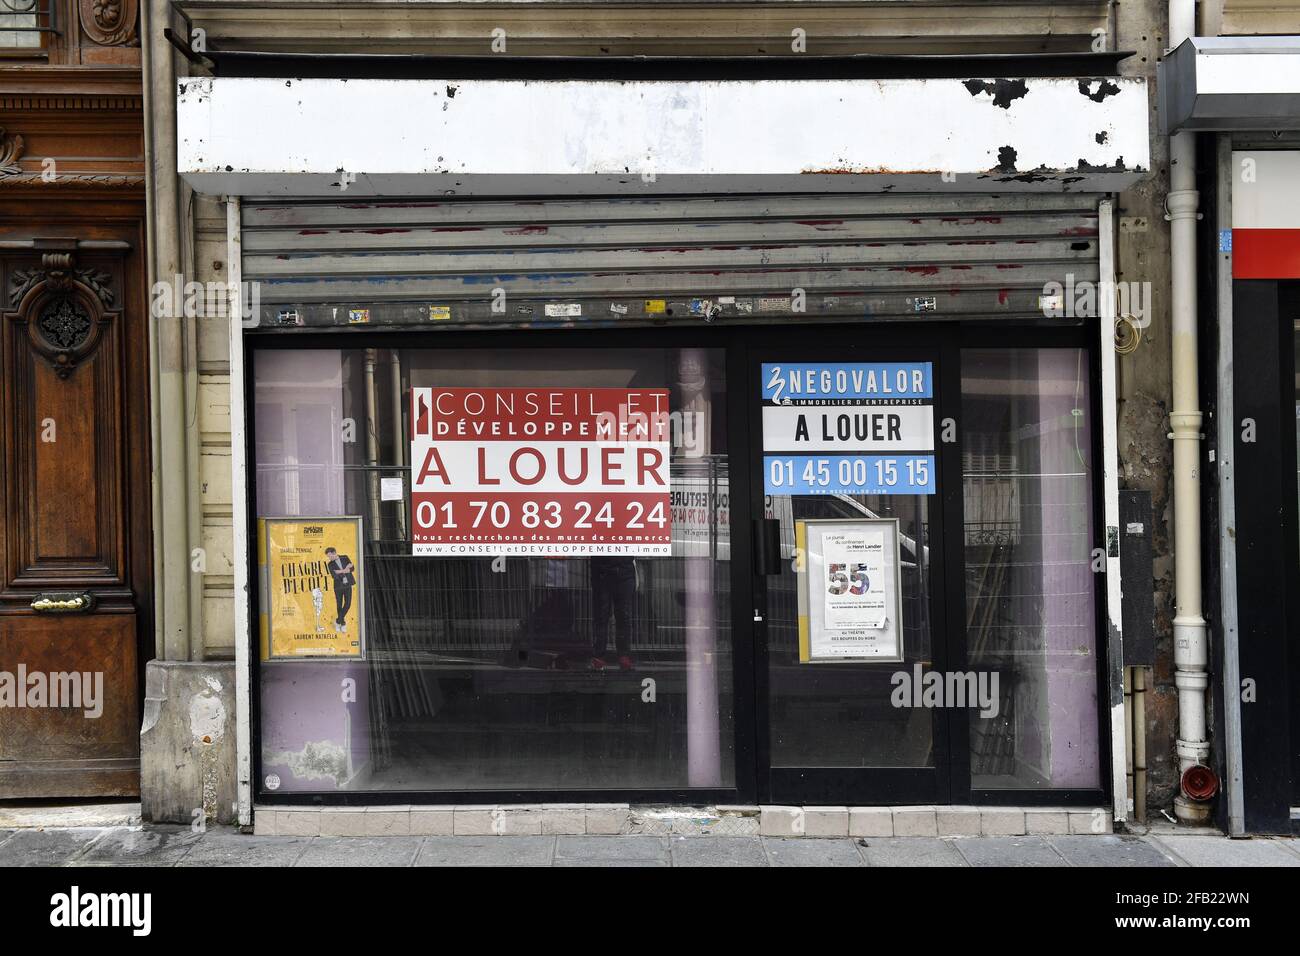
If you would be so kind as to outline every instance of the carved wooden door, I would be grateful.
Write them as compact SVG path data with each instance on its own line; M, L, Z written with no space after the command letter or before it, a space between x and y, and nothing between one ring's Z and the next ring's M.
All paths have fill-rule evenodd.
M2 251L4 310L0 320L0 402L0 493L0 797L135 796L139 787L140 649L149 625L150 505L147 318L137 275L138 255L127 240L34 240L28 249Z

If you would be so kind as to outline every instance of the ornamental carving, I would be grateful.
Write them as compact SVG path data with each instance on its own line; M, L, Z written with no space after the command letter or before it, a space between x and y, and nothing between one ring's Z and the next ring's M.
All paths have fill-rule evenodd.
M82 28L88 37L100 45L113 46L132 44L137 37L138 0L77 0Z
M73 280L83 283L97 295L105 307L113 305L114 295L110 286L110 277L106 272L89 268L73 270L71 253L54 253L44 256L41 268L27 271L15 270L10 277L10 306L15 309L29 290L38 282L45 281L54 289L66 289Z
M66 351L74 350L84 344L92 331L93 325L91 318L81 306L71 297L53 300L47 305L37 321L40 333L49 344L57 350Z
M4 128L0 126L0 176L15 175L22 172L18 161L24 151L25 145L23 137L17 134L9 135Z
M110 274L94 268L75 268L72 253L61 252L44 254L40 267L27 270L15 270L10 273L7 319L26 328L29 345L33 351L44 358L61 378L68 378L80 363L96 349L107 325L118 317L118 312L108 310L114 303Z

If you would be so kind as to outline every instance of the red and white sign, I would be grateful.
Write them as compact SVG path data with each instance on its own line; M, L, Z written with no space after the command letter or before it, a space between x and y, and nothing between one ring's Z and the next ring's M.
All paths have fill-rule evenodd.
M540 556L667 555L671 553L669 393L667 389L418 387L411 390L411 492L413 554L452 556L536 555Z
M1233 152L1232 221L1232 272L1235 279L1285 279L1300 278L1300 151L1257 150Z

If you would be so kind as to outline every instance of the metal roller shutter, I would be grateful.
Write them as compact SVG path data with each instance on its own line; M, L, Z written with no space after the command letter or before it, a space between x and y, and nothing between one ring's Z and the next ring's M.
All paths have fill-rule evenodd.
M316 203L250 202L243 207L243 276L258 283L264 324L341 325L361 321L376 324L464 325L689 321L773 321L798 315L850 319L1041 317L1039 298L1046 282L1097 280L1097 197L1086 195L884 195L699 196L694 198Z

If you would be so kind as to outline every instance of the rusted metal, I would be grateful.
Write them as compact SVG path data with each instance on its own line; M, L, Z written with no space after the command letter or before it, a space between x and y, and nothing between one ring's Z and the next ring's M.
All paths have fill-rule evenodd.
M265 324L276 324L288 305L295 324L346 324L349 308L369 308L371 325L428 324L438 314L440 324L548 324L547 304L579 303L582 323L768 321L804 313L845 319L1037 314L1043 286L1049 281L1096 279L1096 199L1081 195L950 196L936 195L852 195L530 201L459 201L383 203L248 203L244 209L244 277L259 282Z

